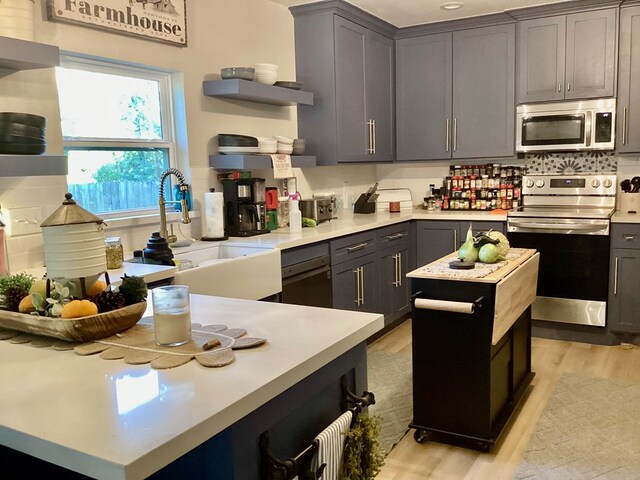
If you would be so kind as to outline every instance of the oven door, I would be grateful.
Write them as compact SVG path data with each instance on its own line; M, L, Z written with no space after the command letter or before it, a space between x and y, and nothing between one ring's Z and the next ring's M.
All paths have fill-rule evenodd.
M522 152L558 150L581 150L588 147L590 134L590 112L574 112L570 113L559 113L543 114L521 113L517 114L516 150Z
M561 233L557 230L514 231L512 226L507 235L512 247L533 248L540 252L540 260L536 300L532 308L532 319L604 327L606 323L606 306L608 291L609 265L609 252L610 238L608 234L582 234L575 231L571 233Z

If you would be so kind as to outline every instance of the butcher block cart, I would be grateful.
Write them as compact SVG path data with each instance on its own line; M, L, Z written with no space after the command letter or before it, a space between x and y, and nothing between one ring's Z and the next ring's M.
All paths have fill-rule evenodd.
M414 295L412 311L413 361L413 422L409 426L415 429L414 438L419 442L430 439L487 452L495 444L505 425L521 400L534 375L531 369L531 305L536 295L539 255L535 250L511 248L506 261L491 265L478 263L472 270L451 269L449 263L456 259L454 253L406 274L411 278Z

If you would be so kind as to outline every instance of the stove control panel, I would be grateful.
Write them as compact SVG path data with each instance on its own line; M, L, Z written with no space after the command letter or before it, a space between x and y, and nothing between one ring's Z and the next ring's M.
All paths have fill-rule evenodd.
M565 196L598 196L602 197L615 196L616 192L616 176L612 174L599 174L595 175L525 175L523 178L523 189L522 193L525 195L543 195L548 196L552 195Z

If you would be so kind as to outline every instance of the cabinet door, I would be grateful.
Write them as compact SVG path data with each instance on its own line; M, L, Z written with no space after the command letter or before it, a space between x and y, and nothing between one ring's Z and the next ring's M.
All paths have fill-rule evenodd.
M385 326L409 311L411 307L410 296L410 281L405 277L409 270L409 247L406 245L387 249L380 253L378 260L379 276L379 296L378 312L385 314Z
M523 21L518 23L518 103L543 101L560 100L564 99L565 45L566 16L560 16Z
M610 282L609 303L609 329L616 332L640 334L640 297L638 293L638 286L640 282L640 250L634 249L612 249L612 264L610 270L613 274Z
M367 29L336 15L334 19L336 84L336 108L337 162L361 162L372 161L367 151L369 140L365 104L365 49L367 34Z
M515 130L515 25L496 26L453 32L453 158L497 157L513 156L515 148L514 138Z
M373 312L378 311L378 303L377 299L378 291L378 276L376 254L371 254L363 257L339 264L332 267L332 279L333 307L339 309Z
M416 227L417 231L416 236L416 263L418 268L434 261L457 250L459 242L459 222L437 221L418 221Z
M369 160L389 162L395 160L395 131L394 104L395 100L394 89L394 49L393 40L371 31L367 31L367 36L365 62L365 72L366 88L365 92L367 120L372 120L373 139L372 143L374 152Z
M640 83L640 6L621 9L620 27L618 103L617 117L617 150L621 153L640 152L640 88L637 87Z
M420 160L443 159L451 157L451 145L450 136L451 130L452 86L452 33L447 33L413 38L396 40L396 79L397 159L402 161L411 160Z
M569 99L578 98L614 96L616 60L616 9L601 10L567 15L567 38L565 79L566 77L566 89L565 98Z

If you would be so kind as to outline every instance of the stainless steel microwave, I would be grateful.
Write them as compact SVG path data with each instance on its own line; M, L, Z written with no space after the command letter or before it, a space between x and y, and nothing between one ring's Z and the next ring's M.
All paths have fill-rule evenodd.
M516 124L516 152L553 151L606 150L613 150L615 145L615 124L616 100L612 98L591 100L538 104L525 104L517 107Z

